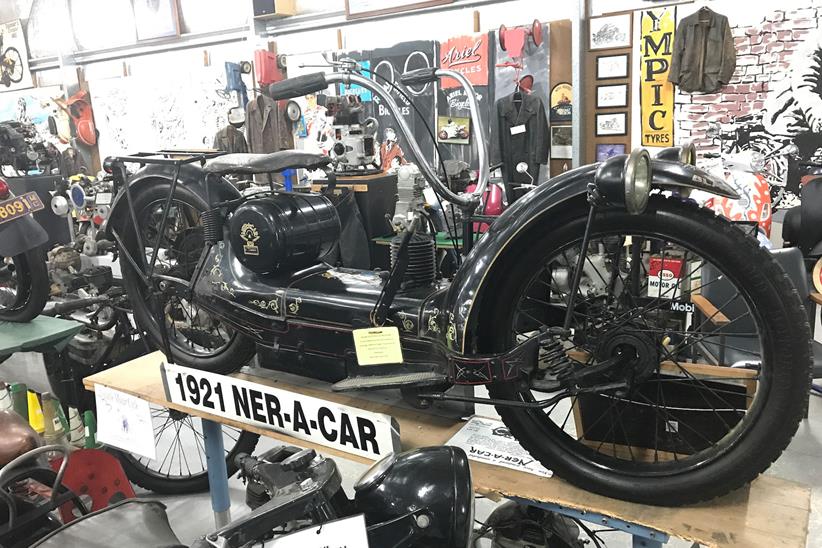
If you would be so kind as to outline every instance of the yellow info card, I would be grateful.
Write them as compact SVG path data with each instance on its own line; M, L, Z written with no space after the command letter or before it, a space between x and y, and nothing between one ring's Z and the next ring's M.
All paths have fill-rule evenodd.
M403 359L398 327L378 327L353 330L353 334L357 359L360 366L403 363Z

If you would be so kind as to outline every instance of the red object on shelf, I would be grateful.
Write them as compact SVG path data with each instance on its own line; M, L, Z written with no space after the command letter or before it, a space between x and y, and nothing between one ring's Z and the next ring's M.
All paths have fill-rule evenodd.
M277 53L272 52L265 50L256 50L254 53L254 59L256 75L258 83L263 86L279 81L283 80L285 77L278 65L277 60Z

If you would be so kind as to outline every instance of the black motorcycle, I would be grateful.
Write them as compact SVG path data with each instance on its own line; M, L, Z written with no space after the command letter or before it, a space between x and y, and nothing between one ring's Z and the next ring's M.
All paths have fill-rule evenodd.
M4 178L0 177L0 261L0 321L23 322L30 321L41 312L48 298L49 283L44 246L48 240L48 234L30 214L45 208L36 192L29 192L15 197Z
M294 151L260 154L147 153L107 159L106 168L124 184L105 229L120 249L125 287L140 325L175 363L223 374L238 369L256 354L261 366L331 381L335 391L398 388L423 406L442 399L494 404L514 437L539 461L565 479L601 494L644 503L676 505L712 498L747 483L768 467L788 444L802 417L809 384L809 331L801 301L778 265L745 231L686 200L689 188L738 199L725 182L681 160L682 149L670 149L654 160L643 149L563 173L521 197L498 217L485 217L476 209L489 181L484 124L470 83L458 72L427 68L402 75L403 85L423 85L446 75L459 81L468 95L480 168L475 192L456 193L427 161L390 92L345 60L337 72L301 76L271 85L268 93L277 100L321 92L330 84L357 84L369 89L394 118L425 178L440 198L462 211L461 263L450 281L438 275L434 240L421 213L392 242L390 271L349 270L322 262L338 240L340 221L332 203L325 195L268 191L243 197L224 176L328 167L329 157ZM387 363L357 348L352 332L361 340L399 340L401 355ZM453 385L486 385L490 399L448 392ZM129 179L125 165L139 163L143 167ZM484 234L472 233L479 222L492 225ZM327 168L329 188L341 181Z

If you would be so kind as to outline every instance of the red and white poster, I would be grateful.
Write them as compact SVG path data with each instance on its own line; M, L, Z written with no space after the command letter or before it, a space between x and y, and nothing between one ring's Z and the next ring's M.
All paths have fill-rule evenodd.
M669 299L675 299L679 297L682 289L680 280L682 276L684 263L683 259L667 257L652 256L649 261L648 282L648 297L659 297Z
M463 74L475 86L488 86L488 34L478 34L476 35L466 35L452 38L442 43L440 50L440 68L455 71ZM445 89L459 87L457 81L450 78L441 80L441 88Z

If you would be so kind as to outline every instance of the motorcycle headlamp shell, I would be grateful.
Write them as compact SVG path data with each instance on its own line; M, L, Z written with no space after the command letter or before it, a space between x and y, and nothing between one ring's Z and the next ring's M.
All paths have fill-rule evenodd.
M413 520L413 536L416 546L439 548L469 547L472 539L474 507L473 485L467 456L462 449L450 446L439 446L422 448L395 455L390 455L373 466L355 485L354 503L357 510L368 516L368 525L378 529L384 524L394 523L398 520Z
M650 156L646 150L641 148L636 148L628 155L619 155L610 158L601 163L595 175L595 184L600 194L609 205L624 207L630 214L640 214L647 205L651 188L652 172Z
M696 166L696 150L694 145L691 141L683 145L666 148L657 153L656 158L662 160L673 161Z

